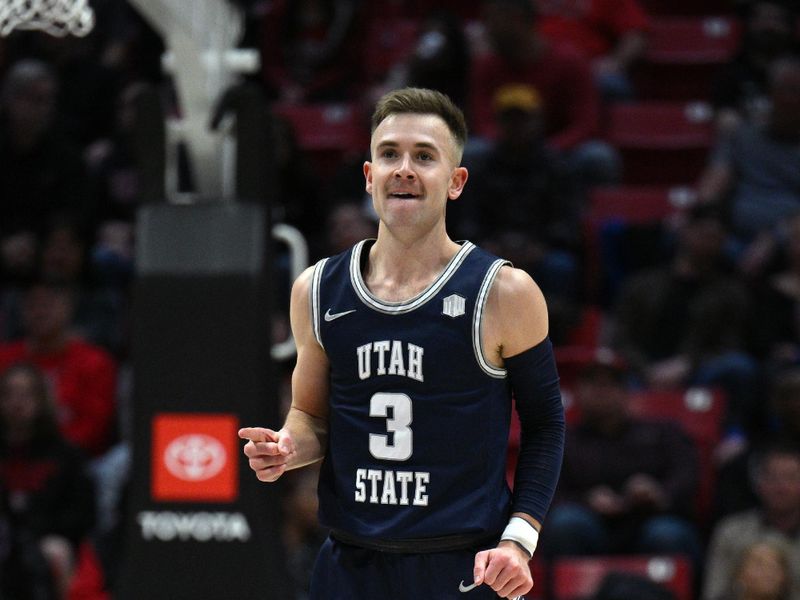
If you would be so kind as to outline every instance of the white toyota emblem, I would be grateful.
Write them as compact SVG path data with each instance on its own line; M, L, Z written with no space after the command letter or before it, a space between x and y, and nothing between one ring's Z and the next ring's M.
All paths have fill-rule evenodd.
M221 471L226 461L226 450L218 440L211 436L203 434L187 434L174 439L165 449L163 458L167 469L176 477L183 480L196 482L210 479Z

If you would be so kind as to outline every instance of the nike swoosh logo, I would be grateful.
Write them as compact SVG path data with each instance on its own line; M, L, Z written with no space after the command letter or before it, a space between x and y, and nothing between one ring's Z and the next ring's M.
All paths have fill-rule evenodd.
M329 322L351 313L356 312L356 309L353 309L337 313L331 313L329 308L324 315L324 321Z
M463 579L459 585L459 591L463 593L471 591L479 585L476 583L470 584L472 585L465 586L463 581ZM524 596L518 596L511 599L512 600L524 600Z

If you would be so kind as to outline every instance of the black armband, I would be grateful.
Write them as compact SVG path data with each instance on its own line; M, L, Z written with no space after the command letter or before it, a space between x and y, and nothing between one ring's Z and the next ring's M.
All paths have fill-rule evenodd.
M552 501L560 473L564 451L565 421L563 404L561 398L558 375L552 345L548 337L540 343L521 353L504 360L521 425L520 450L515 474L512 512L525 513L542 523Z

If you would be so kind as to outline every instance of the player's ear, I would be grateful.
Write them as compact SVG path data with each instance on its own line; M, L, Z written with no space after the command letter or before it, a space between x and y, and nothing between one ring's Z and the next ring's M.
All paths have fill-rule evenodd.
M363 171L365 178L365 189L368 194L372 195L372 175L371 162L365 161L363 165Z
M464 167L456 167L453 172L448 189L448 198L451 200L455 200L461 195L468 178L468 170Z

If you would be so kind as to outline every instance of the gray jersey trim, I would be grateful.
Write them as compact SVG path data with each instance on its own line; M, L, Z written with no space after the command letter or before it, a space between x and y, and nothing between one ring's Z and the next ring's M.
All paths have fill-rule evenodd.
M505 378L507 373L506 369L494 367L487 359L481 336L483 317L486 302L492 285L500 268L511 263L503 259L498 259L493 262L484 278L475 304L473 322L473 346L478 364L485 373L492 377L499 378Z
M361 255L366 239L355 247L351 256L350 269L351 282L358 297L369 307L386 314L402 314L407 313L421 306L434 297L447 282L475 247L471 242L464 242L459 250L450 261L441 274L423 292L407 301L397 302L388 302L381 300L370 293L363 279L361 271Z
M320 283L324 268L328 258L324 258L316 263L314 267L310 290L309 291L313 331L315 338L320 345L324 350L324 346L321 338L320 325L321 312L320 311Z

